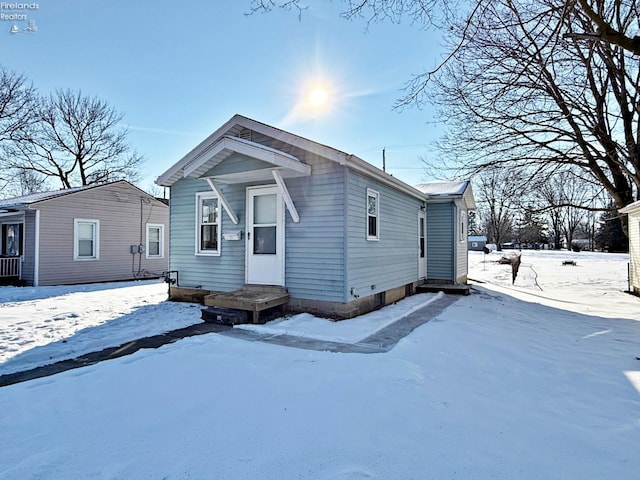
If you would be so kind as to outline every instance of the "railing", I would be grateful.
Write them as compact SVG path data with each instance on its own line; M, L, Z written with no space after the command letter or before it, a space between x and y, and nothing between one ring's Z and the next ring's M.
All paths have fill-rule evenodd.
M14 256L10 257L0 257L0 278L7 277L14 277L21 278L21 264L22 264L20 256Z

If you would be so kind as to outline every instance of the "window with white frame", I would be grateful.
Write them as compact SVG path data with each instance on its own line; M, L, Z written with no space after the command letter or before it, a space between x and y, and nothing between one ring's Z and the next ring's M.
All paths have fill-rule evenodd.
M95 260L99 259L99 220L89 219L74 219L74 260Z
M206 192L196 194L196 254L209 255L220 255L221 236L220 215L220 202L218 197L213 193Z
M379 194L377 191L367 188L366 193L366 205L367 211L366 215L367 219L367 240L379 240Z
M2 249L0 253L5 256L18 256L23 254L23 233L24 227L23 223L9 223L2 225Z
M146 229L147 233L146 238L146 258L164 258L164 225L160 224L147 224Z
M460 210L459 214L460 218L459 239L459 241L466 241L466 213L464 210Z

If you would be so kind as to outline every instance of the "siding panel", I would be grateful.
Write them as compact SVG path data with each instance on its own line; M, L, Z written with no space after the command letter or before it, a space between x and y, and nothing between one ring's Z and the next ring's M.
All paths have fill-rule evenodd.
M24 233L25 237L23 263L22 266L22 280L29 285L33 285L35 277L35 221L36 215L35 211L25 211L25 220Z
M285 181L300 216L300 222L295 224L287 212L286 216L286 284L292 298L312 299L344 302L344 217L343 213L344 195L344 169L335 163L324 160L314 159L312 165L312 176L289 179Z
M125 182L117 182L36 203L33 207L40 210L40 250L39 283L43 285L69 284L124 280L134 278L145 271L158 275L167 269L168 261L167 240L168 231L165 227L165 258L146 259L144 255L131 255L130 245L145 244L146 234L145 223L167 224L168 208L159 201L150 199L137 189ZM74 218L93 219L100 221L99 259L87 261L74 260Z
M350 170L348 174L348 196L347 200L348 218L348 238L347 242L348 260L348 278L346 295L348 300L353 300L351 289L361 297L367 296L410 283L418 280L418 212L422 204L419 200L382 184L359 173ZM366 188L370 188L379 192L379 241L367 241Z
M630 213L628 222L629 242L630 268L630 281L632 289L635 289L636 293L640 293L640 212L635 213Z
M241 287L244 283L245 269L244 240L232 241L221 239L221 256L196 255L196 193L212 191L204 180L182 179L171 186L171 205L170 218L171 246L170 269L179 271L179 281L181 286L194 287L217 291L230 291ZM219 188L238 217L239 223L235 226L223 208L220 218L220 227L222 232L240 229L245 231L246 216L244 211L245 203L245 185L220 185Z
M456 235L456 282L461 283L466 283L468 271L468 244L467 239L468 235L468 212L463 201L459 200L455 202L457 223L455 235ZM462 227L460 217L460 212L463 212L464 220L464 229L461 236L460 231Z
M344 301L343 207L343 168L324 159L312 158L312 175L308 177L286 179L285 183L300 216L300 222L296 224L292 221L289 213L285 211L285 284L293 298ZM195 193L201 191L209 191L208 185L203 180L181 179L171 187L171 238L172 252L170 264L171 270L179 270L180 285L218 291L230 291L241 287L245 282L245 241L222 241L220 256L195 256ZM221 190L239 218L239 225L234 225L226 214L222 214L222 230L241 229L246 233L246 189L248 184L220 185ZM254 166L251 158L246 166Z
M455 228L454 223L454 210L453 203L449 202L445 203L428 203L427 208L427 280L437 280L454 281L454 232Z

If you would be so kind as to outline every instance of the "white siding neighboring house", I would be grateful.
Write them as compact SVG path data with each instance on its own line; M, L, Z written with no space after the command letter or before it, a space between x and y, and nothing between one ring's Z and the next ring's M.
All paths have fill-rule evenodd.
M629 249L630 261L630 288L633 293L640 295L640 201L637 201L619 210L620 213L628 215Z
M168 205L125 181L116 182L35 194L0 200L0 223L2 227L2 247L0 262L0 277L28 285L52 285L86 283L158 277L168 269Z

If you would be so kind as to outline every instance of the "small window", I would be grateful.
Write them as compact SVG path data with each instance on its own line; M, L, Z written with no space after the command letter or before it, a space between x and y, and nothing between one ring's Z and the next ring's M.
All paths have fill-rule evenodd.
M23 223L10 223L2 225L2 255L9 256L18 256L23 254Z
M464 210L460 210L460 218L459 241L465 241L466 237L466 213Z
M367 189L367 198L366 202L367 214L366 213L367 221L367 240L379 240L379 193L376 191L371 189Z
M425 218L420 216L419 221L419 257L421 258L425 258L425 252L426 248L425 239Z
M147 224L146 249L146 258L164 258L164 225L160 224Z
M99 259L99 220L74 219L74 260L95 260Z
M196 212L196 254L211 255L220 255L220 205L218 197L212 193L201 193L196 196L197 199Z

